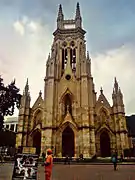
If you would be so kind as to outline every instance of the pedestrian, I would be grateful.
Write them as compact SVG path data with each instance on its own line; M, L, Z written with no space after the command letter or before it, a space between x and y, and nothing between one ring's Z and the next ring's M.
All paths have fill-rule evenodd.
M52 151L53 150L49 149L47 151L47 157L45 163L44 162L45 168L45 180L51 180L52 170L53 162Z
M4 158L2 154L0 154L0 159L1 163L4 163Z
M117 156L118 155L114 154L112 156L112 162L114 167L114 171L118 170L117 169Z
M46 156L44 152L42 154L43 162L45 162L45 156Z
M121 162L123 162L124 157L122 153L121 154Z
M67 154L65 158L65 163L63 164L67 164L68 163L69 165L69 158Z
M80 160L83 160L83 154L81 153L79 157L80 157Z

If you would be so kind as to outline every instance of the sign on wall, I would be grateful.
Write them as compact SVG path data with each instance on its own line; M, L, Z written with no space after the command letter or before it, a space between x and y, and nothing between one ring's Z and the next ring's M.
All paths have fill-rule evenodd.
M36 148L30 147L23 147L23 153L28 154L26 153L31 154L35 154L36 152Z
M38 162L38 156L33 154L17 154L15 160L14 168L13 171L12 180L21 180L19 179L25 180L29 179L33 180L37 180L37 176Z

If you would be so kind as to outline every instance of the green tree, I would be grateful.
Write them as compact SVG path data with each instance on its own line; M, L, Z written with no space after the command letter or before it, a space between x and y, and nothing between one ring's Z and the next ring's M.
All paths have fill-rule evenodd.
M0 75L0 132L3 128L4 118L4 116L9 116L7 115L12 116L14 113L15 107L19 108L20 106L21 95L19 93L19 88L17 88L15 84L15 80L10 83L9 85L5 86L3 82L3 80Z

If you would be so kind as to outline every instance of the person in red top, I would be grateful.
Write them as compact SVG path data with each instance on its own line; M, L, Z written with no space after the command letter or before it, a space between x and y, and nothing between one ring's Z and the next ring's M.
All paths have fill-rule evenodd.
M52 170L53 162L52 151L53 150L49 149L47 151L47 156L46 160L44 164L45 164L45 180L51 180Z

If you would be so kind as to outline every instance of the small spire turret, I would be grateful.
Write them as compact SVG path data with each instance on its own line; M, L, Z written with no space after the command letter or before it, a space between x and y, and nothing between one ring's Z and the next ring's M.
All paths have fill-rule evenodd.
M101 86L100 93L103 94L103 88Z
M62 19L62 21L64 17L63 13L62 6L60 3L59 7L58 16L57 20L58 20Z
M26 83L24 90L24 94L26 95L27 94L28 96L29 92L29 88L28 81L28 77Z
M39 95L41 98L42 94L42 91L40 90Z
M76 14L75 19L79 19L77 18L81 19L80 8L79 2L77 2L76 9Z
M118 83L116 77L114 79L114 90L117 95L118 92L118 87L119 89Z
M57 28L62 28L63 24L64 17L63 13L62 6L60 3L59 7L57 21Z
M82 20L80 11L80 7L79 2L77 2L76 9L75 22L76 20L76 27L80 27L80 29L82 25L80 24L82 24Z
M87 51L87 60L90 60L89 53L89 51Z

